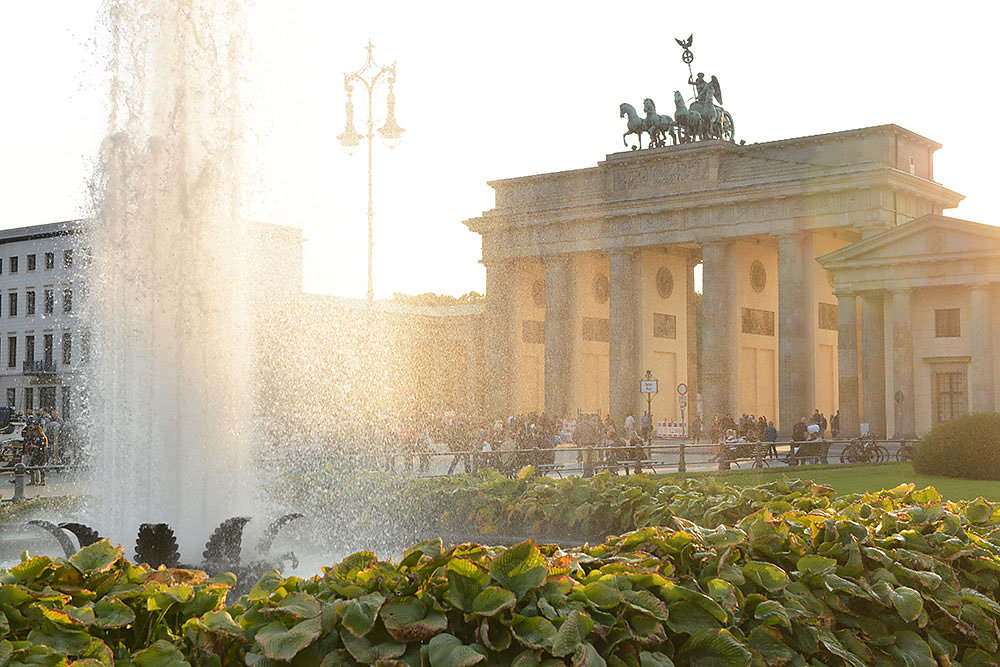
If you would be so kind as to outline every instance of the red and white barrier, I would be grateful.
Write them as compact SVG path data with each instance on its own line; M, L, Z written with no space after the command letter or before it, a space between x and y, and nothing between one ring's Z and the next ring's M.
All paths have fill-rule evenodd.
M686 424L683 422L667 420L663 420L656 423L656 437L675 438L685 437L686 433Z

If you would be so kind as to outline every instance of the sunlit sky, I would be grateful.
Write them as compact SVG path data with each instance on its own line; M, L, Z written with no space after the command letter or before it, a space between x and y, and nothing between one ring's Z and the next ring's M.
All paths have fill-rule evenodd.
M591 166L623 147L618 104L652 98L669 113L673 90L690 90L675 38L694 33L694 69L718 77L739 138L751 143L888 123L898 124L945 144L936 156L936 180L968 197L951 215L992 224L1000 223L995 168L998 149L995 20L986 2L796 2L640 3L520 2L488 3L341 2L330 0L256 0L247 27L252 53L245 72L249 101L251 218L301 227L305 234L305 289L316 292L362 297L367 285L366 155L345 156L336 138L345 128L343 74L361 67L369 38L380 63L398 60L397 118L407 133L393 152L378 142L375 151L375 296L431 291L456 295L485 288L479 238L461 224L493 206L492 179ZM104 131L108 95L95 42L99 0L52 0L5 5L0 40L5 97L0 109L0 227L6 228L74 218L86 210L90 163ZM384 114L384 93L375 107Z

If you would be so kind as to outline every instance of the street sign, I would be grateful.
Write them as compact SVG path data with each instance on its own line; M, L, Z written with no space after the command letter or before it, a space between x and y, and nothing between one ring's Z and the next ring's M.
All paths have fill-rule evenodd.
M683 408L687 406L687 396L683 394L679 396L679 404L681 408Z
M658 393L658 380L642 380L640 383L641 387L640 389L641 393L652 394Z
M686 394L688 390L687 385L684 383L680 383L677 387L677 393L682 396L686 395Z

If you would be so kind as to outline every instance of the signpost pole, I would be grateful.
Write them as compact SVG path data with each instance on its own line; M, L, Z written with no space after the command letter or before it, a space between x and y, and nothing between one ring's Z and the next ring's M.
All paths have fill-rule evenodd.
M686 473L686 459L685 455L686 427L682 425L682 434L679 448L678 473ZM687 387L684 383L680 383L677 388L679 405L680 405L681 423L685 425L685 414Z

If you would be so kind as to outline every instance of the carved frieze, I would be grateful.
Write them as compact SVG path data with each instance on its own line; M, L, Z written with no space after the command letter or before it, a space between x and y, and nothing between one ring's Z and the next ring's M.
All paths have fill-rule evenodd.
M582 317L582 337L584 341L599 342L609 342L610 338L610 320L604 318Z
M653 313L653 338L676 339L676 316L672 314Z
M712 163L705 158L695 160L680 160L648 165L642 165L618 169L612 173L611 188L615 192L662 188L670 189L676 185L701 183L707 186L712 174Z
M836 304L818 303L818 327L821 329L834 331L838 331L838 308Z
M747 308L742 308L741 329L743 333L767 336L775 336L774 316L774 312L763 310Z
M522 339L524 343L531 344L544 344L545 336L545 331L544 322L532 320L522 320Z

